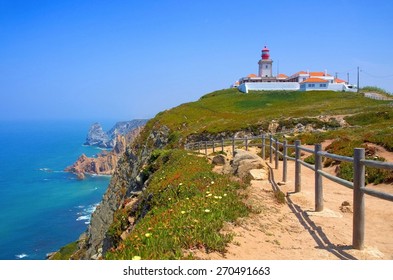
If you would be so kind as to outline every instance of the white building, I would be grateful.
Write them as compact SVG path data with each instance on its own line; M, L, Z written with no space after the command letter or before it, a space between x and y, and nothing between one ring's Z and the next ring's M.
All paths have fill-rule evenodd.
M269 49L265 46L262 50L261 58L258 62L259 67L258 76L254 74L250 74L247 76L239 79L233 86L238 88L241 91L246 93L250 90L266 90L270 91L275 90L288 90L295 91L299 90L303 91L314 90L351 91L356 91L356 87L343 80L334 77L328 74L326 70L321 72L300 71L288 77L286 74L279 74L275 78L272 73L272 66L273 62L270 58Z

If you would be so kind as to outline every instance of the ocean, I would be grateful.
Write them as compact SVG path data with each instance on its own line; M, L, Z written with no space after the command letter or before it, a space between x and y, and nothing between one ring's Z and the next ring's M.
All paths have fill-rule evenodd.
M52 121L42 122L4 122L0 123L0 259L6 260L31 259L39 260L45 259L46 255L75 240L86 230L92 213L105 192L110 180L110 176L88 176L83 180L78 180L75 175L64 172L64 168L72 164L83 152L88 156L92 156L100 152L98 148L82 146L91 122L56 122Z

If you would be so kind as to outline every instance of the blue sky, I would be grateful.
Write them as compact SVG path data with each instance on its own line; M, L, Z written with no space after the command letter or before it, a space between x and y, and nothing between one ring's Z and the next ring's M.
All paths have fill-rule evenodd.
M289 75L301 70L320 71L327 69L329 73L345 79L349 73L351 82L356 83L356 66L361 67L360 86L376 85L393 92L393 1L334 0L330 1L262 1L200 0L196 1L174 0L123 1L119 0L105 1L72 0L64 1L43 1L0 0L0 120L122 120L137 118L150 118L160 111L194 100L209 92L227 87L237 79L248 74L257 72L257 63L264 45L269 46L275 74L279 63L279 71Z

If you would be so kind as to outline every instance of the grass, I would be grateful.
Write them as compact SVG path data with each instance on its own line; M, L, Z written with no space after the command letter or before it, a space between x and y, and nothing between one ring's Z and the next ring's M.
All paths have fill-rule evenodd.
M361 92L371 92L378 93L384 95L388 97L391 97L390 93L383 89L379 87L373 86L366 86L360 89Z
M51 260L69 260L74 253L77 252L78 248L78 241L76 241L66 245L63 247L51 257Z
M311 92L251 92L247 94L240 93L235 89L228 89L213 92L202 97L198 101L187 103L160 113L146 125L134 147L142 152L142 148L152 145L153 139L148 137L152 130L167 127L169 131L167 150L157 150L153 152L147 165L143 167L142 176L149 182L147 187L139 197L138 203L133 207L123 207L116 212L113 223L108 232L114 244L113 248L104 255L106 259L193 259L192 249L224 252L226 244L231 241L231 236L220 233L224 222L234 222L240 217L246 216L252 209L244 204L238 194L238 189L246 187L244 182L234 183L227 177L213 173L206 159L186 152L180 149L190 136L197 135L206 139L212 136L228 135L241 130L259 134L263 131L267 131L268 124L273 120L279 121L280 126L292 127L299 123L305 124L311 123L318 128L326 125L335 130L298 134L288 140L300 139L304 145L319 143L327 139L334 139L329 151L338 154L352 156L353 148L361 146L366 142L373 142L393 151L393 128L392 123L393 111L390 102L365 98L362 94L325 91ZM337 122L333 121L325 124L315 118L316 116L345 115L350 128L339 128ZM368 170L368 181L379 182L385 178L390 178L391 174L383 174ZM340 165L340 177L351 179L352 171L344 165ZM278 201L285 202L285 196L281 193L275 193ZM126 229L131 230L127 237L120 238ZM311 156L307 160L311 163L315 160ZM130 217L134 220L135 224L129 222Z
M110 231L116 241L116 247L105 255L105 259L131 259L135 258L148 259L193 259L191 249L201 249L207 251L215 251L224 252L226 244L231 241L232 236L219 233L224 222L233 222L239 217L247 215L249 210L241 200L237 193L238 188L245 187L232 181L227 177L211 172L211 166L205 158L174 149L170 151L156 151L149 165L154 165L155 172L151 176L149 185L140 197L138 206L130 209L124 208L119 210L116 215L116 220ZM125 225L128 216L133 216L138 222L125 240L121 240L120 235L129 225Z
M237 131L245 129L254 130L266 129L269 122L274 119L283 121L289 117L296 118L315 117L321 115L348 114L360 113L366 108L371 111L377 110L381 106L385 106L386 102L377 100L368 99L357 93L346 93L326 91L310 92L252 92L245 94L238 92L237 89L226 89L207 94L197 101L183 104L175 108L159 113L152 122L157 123L164 124L177 133L173 138L174 140L185 139L188 135L206 133L215 134L225 131Z

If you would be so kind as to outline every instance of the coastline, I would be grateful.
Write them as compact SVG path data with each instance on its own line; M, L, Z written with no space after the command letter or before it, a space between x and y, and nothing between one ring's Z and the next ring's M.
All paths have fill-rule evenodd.
M52 121L44 122L23 121L18 122L0 122L1 131L0 147L3 147L0 156L0 222L2 226L0 230L0 260L45 260L47 252L53 252L68 243L78 238L87 228L91 213L91 206L100 202L105 191L109 184L111 176L107 175L88 176L87 180L79 181L74 175L63 171L64 167L71 162L81 153L94 154L98 150L94 148L84 147L80 144L85 136L87 126L86 122L77 122L73 121L56 123Z

